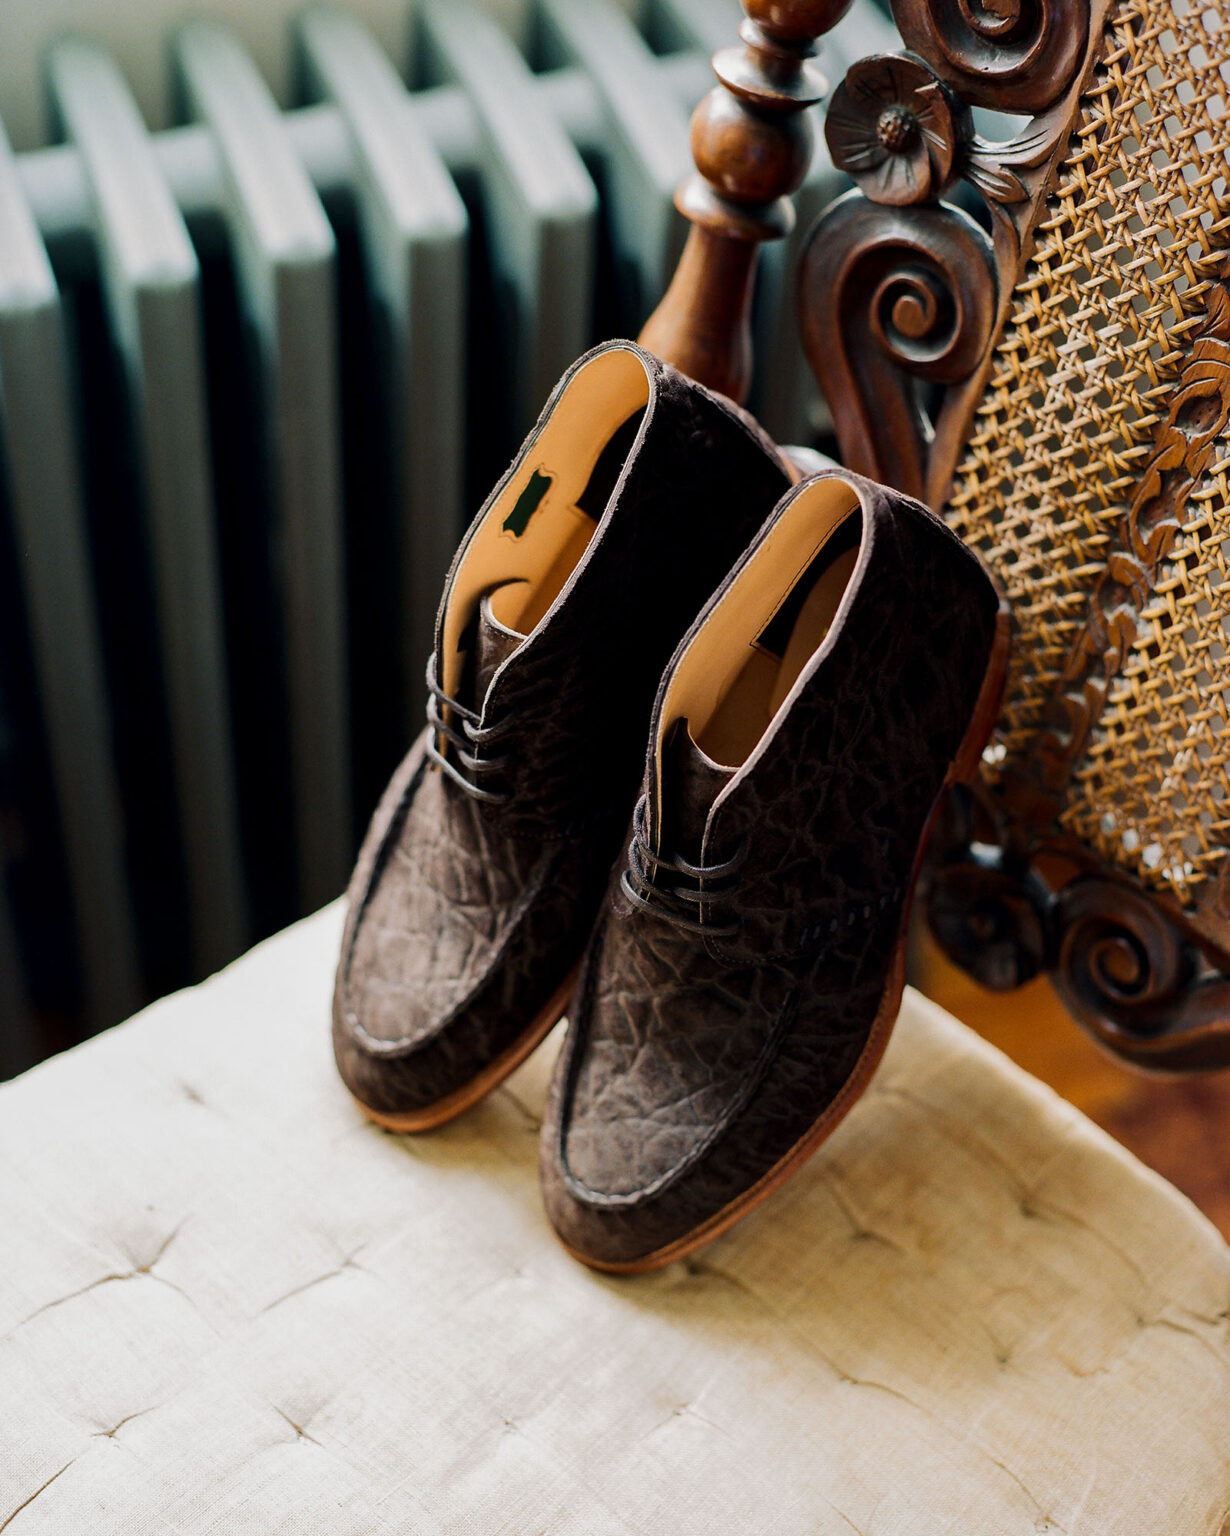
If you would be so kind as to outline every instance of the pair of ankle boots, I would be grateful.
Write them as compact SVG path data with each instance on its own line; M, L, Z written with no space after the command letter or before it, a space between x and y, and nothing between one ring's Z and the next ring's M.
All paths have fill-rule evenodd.
M547 1214L567 1249L596 1268L631 1274L682 1257L755 1206L827 1136L863 1089L882 1053L901 1001L908 905L929 821L946 784L973 771L992 725L1006 658L1007 626L993 585L970 551L924 506L837 470L803 480L748 415L624 341L591 351L561 381L528 441L465 535L446 581L428 673L428 722L378 806L355 869L334 999L334 1050L343 1079L368 1115L393 1131L424 1131L458 1115L503 1080L567 1012L568 1024L541 1136L541 1175Z

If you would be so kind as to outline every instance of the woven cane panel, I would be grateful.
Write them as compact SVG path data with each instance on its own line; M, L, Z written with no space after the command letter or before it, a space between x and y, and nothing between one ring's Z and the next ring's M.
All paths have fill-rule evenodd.
M999 573L1015 609L1017 642L1000 728L987 758L990 769L1025 751L1083 619L1088 598L1110 552L1165 404L1205 315L1205 295L1230 251L1230 124L1223 95L1230 70L1230 5L1196 7L1187 0L1124 0L1111 14L1105 59L1082 106L1029 262L1020 279L948 510L953 525ZM1224 818L1225 753L1216 743L1224 710L1221 635L1225 565L1208 536L1224 534L1225 480L1216 476L1193 502L1188 536L1141 621L1139 641L1076 779L1065 820L1107 858L1153 882L1189 889L1228 842Z
M1069 821L1074 831L1153 880L1164 879L1183 897L1230 848L1230 730L1228 726L1230 675L1223 616L1230 571L1230 461L1219 463L1191 496L1187 529L1141 620L1137 645L1108 699L1097 738L1075 779Z

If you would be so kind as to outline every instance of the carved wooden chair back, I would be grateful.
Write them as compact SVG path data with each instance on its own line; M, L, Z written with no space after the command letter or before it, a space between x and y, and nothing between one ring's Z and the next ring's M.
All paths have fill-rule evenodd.
M1230 665L1224 632L1230 592L1230 5L1180 0L892 0L907 53L858 62L830 97L826 127L831 153L857 186L823 215L804 248L799 287L802 337L834 418L843 463L930 501L988 562L1014 606L1015 652L1002 716L974 793L952 798L932 850L926 893L932 929L951 954L987 984L1008 988L1046 968L1077 1018L1111 1049L1141 1065L1176 1071L1230 1065ZM647 343L716 387L741 395L751 363L745 322L757 242L790 227L786 194L799 184L811 145L804 107L823 93L811 44L843 15L849 0L746 0L742 44L715 59L721 85L697 111L692 134L698 172L678 201L695 226L674 284L644 333ZM1016 115L1002 143L974 132L971 107Z

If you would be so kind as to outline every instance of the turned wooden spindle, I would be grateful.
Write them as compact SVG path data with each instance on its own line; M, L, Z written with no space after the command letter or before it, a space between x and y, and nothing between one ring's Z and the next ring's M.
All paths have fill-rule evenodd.
M813 60L815 39L830 31L848 10L852 0L743 0L742 45L720 51L712 61L719 83L700 104L692 117L691 146L697 171L680 187L675 203L693 226L672 283L640 335L645 346L700 382L742 402L751 378L750 306L759 243L788 234L795 218L789 195L800 185L811 161L814 134L805 109L821 99L828 86Z

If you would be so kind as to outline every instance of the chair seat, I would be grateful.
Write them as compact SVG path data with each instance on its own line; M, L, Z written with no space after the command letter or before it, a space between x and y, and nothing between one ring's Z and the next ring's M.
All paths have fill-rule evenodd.
M588 1273L557 1247L540 1213L535 1136L552 1045L477 1110L432 1136L399 1139L366 1123L334 1074L328 1034L329 991L343 914L336 905L271 940L221 974L0 1088L0 1527L8 1536L179 1533L647 1533L773 1532L775 1536L1034 1536L1040 1532L1218 1536L1230 1522L1230 1250L1190 1204L1071 1108L914 992L871 1089L818 1157L728 1236L657 1276L623 1282Z

